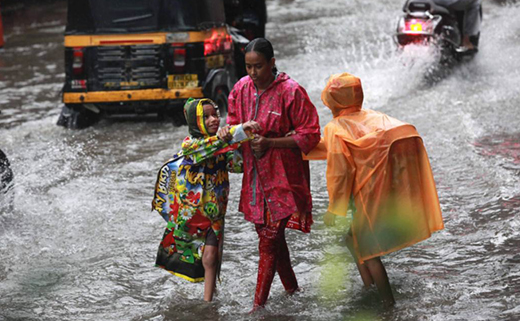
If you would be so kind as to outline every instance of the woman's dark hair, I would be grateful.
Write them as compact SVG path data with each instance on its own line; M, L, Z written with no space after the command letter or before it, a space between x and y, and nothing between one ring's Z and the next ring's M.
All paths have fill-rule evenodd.
M272 45L267 39L263 38L257 38L253 40L246 46L245 50L245 54L246 53L253 51L257 53L262 54L269 63L274 56L274 50ZM277 69L275 65L273 68L273 73L277 74Z

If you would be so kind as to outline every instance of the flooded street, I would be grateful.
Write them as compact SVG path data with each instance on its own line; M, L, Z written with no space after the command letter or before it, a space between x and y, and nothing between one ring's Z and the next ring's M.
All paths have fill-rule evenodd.
M14 210L0 213L0 320L185 320L191 318L211 320L518 320L520 313L520 95L520 3L483 0L484 14L479 51L475 59L455 66L441 78L429 82L425 77L436 58L427 49L415 47L399 53L391 39L404 1L288 0L268 0L267 38L273 41L277 66L305 87L318 110L322 127L333 118L329 110L321 104L320 95L329 75L346 71L361 78L365 96L364 108L376 109L416 126L429 152L446 228L417 245L383 257L397 303L393 310L382 309L376 290L362 290L362 282L343 242L348 222L340 219L334 228L325 227L322 219L328 204L325 177L326 162L311 162L315 225L309 235L289 230L287 238L296 275L303 291L286 298L279 277L275 277L266 311L250 316L256 281L258 242L254 226L237 213L241 175L231 174L231 193L227 216L221 281L215 301L209 305L202 302L203 284L191 284L154 267L156 251L164 231L164 220L150 209L157 169L177 150L188 129L156 120L105 120L85 130L68 130L55 125L61 109L60 92L64 81L63 46L66 0L29 3L3 15L6 46L0 50L0 147L10 159L15 178Z

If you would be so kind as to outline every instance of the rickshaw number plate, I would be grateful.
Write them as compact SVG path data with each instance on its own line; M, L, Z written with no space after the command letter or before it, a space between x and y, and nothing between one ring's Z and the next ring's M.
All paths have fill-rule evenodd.
M180 75L168 75L168 88L171 89L195 88L198 87L198 75L196 74L184 74Z

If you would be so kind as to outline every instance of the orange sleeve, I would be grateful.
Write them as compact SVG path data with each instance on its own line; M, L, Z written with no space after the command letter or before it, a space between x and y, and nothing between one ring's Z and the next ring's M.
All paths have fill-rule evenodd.
M329 197L329 204L328 211L336 215L346 216L355 178L356 168L352 161L352 157L345 142L337 139L338 138L331 138L329 143L334 144L330 149L327 155L327 172L326 176L327 180L327 186Z

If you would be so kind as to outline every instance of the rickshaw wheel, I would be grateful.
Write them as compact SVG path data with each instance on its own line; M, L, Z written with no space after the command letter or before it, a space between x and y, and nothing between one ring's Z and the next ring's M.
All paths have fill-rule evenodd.
M79 104L66 104L62 109L58 120L56 125L62 126L69 129L81 129L86 128L98 122L100 118L99 114L95 113Z

